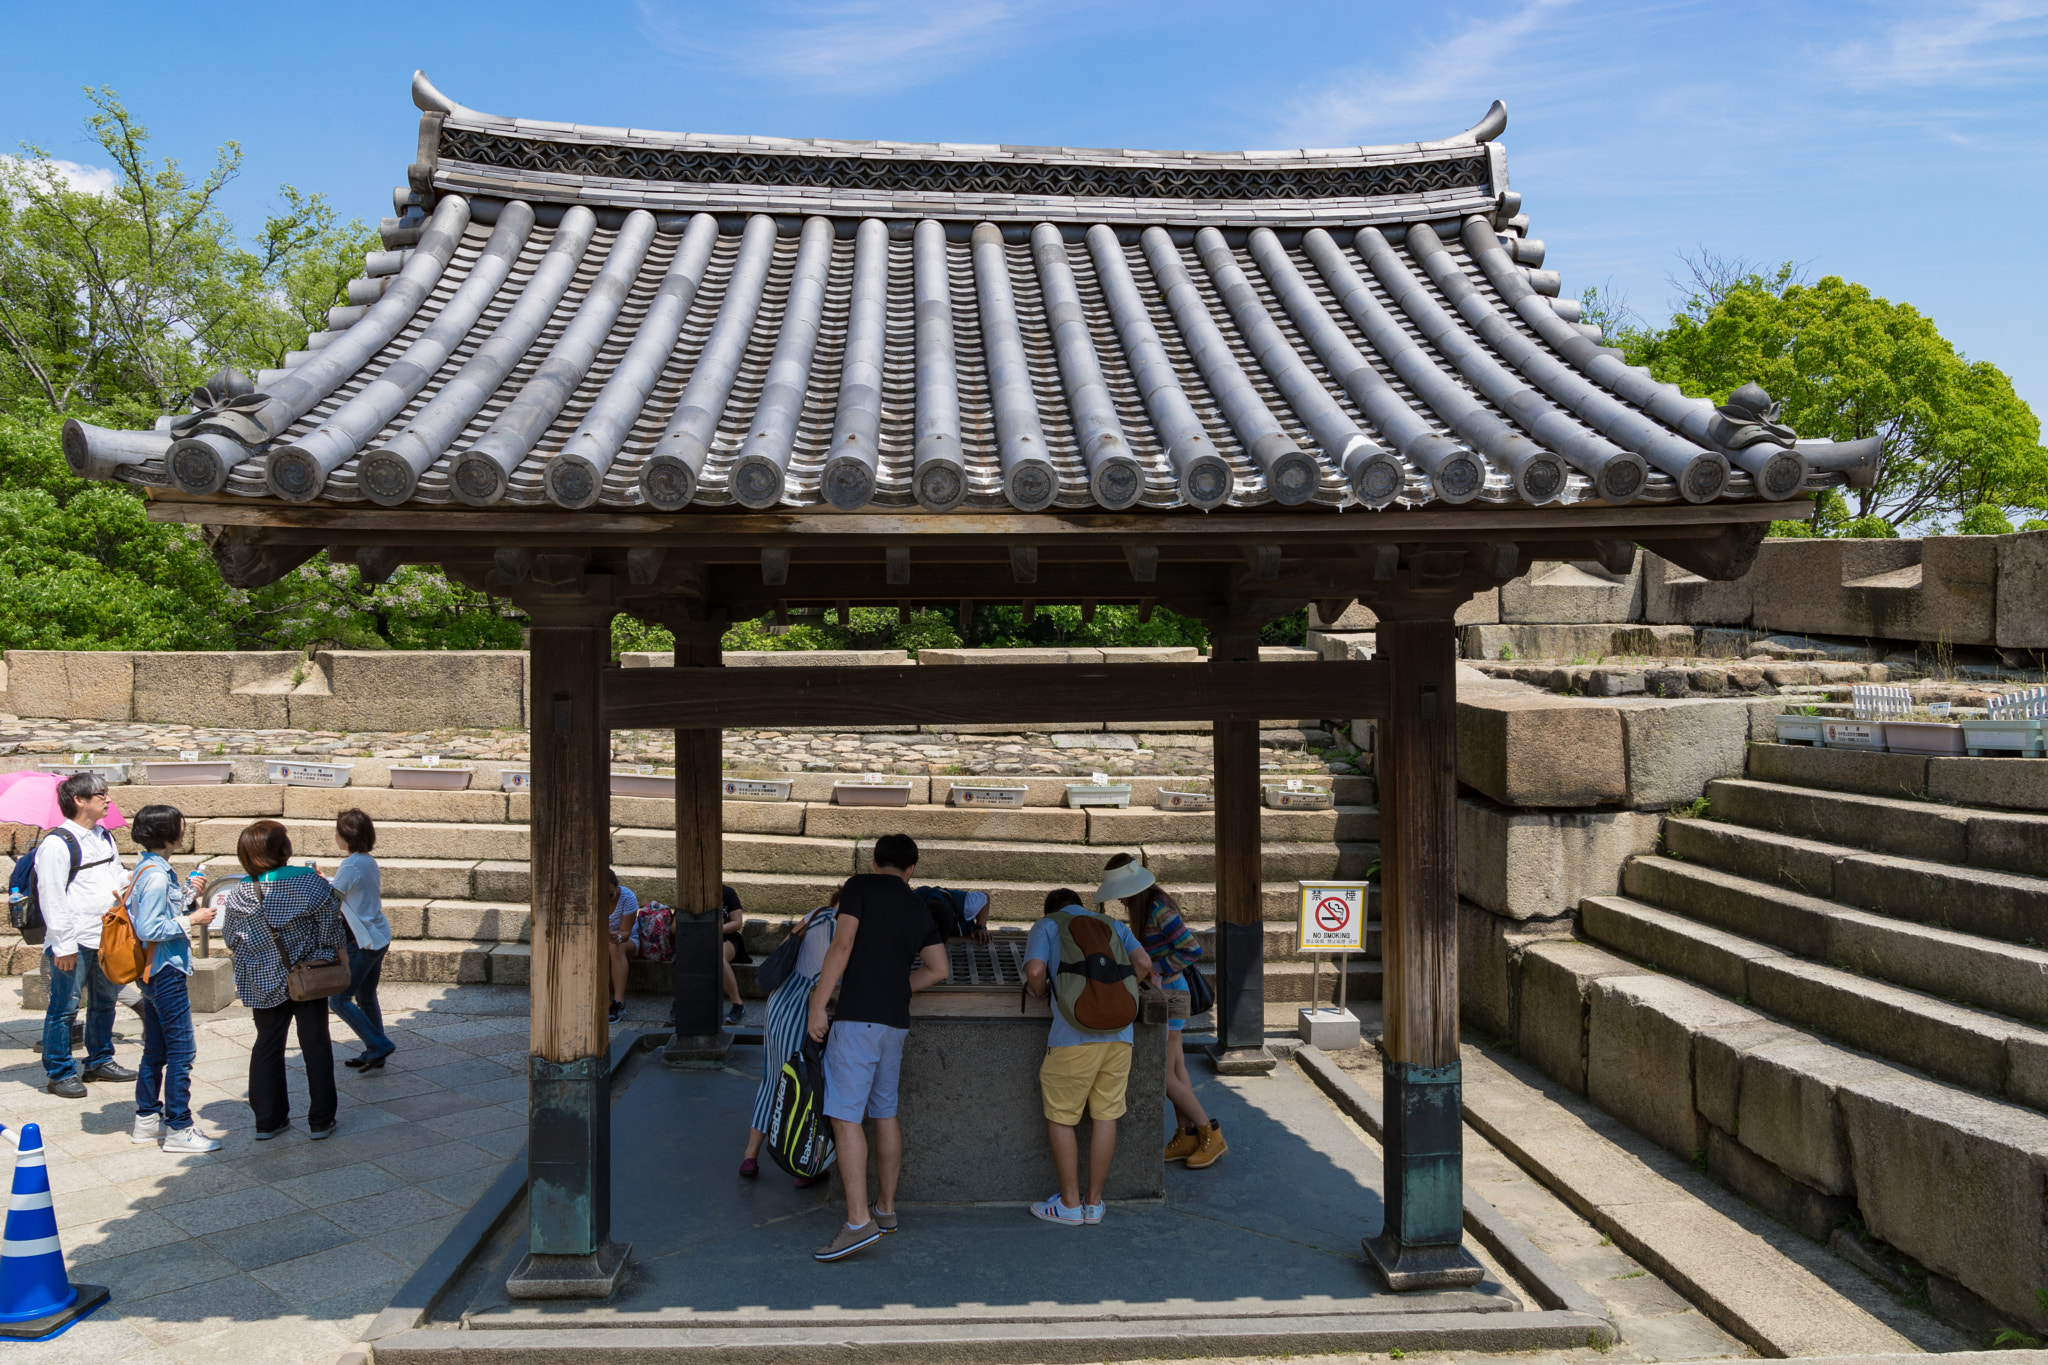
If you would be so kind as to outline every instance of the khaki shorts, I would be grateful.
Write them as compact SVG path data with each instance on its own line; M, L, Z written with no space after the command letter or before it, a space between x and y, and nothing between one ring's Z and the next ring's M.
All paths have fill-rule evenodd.
M1114 1121L1124 1114L1133 1045L1117 1041L1048 1048L1040 1073L1044 1114L1048 1120L1070 1127L1078 1123L1085 1108L1090 1117L1100 1121Z

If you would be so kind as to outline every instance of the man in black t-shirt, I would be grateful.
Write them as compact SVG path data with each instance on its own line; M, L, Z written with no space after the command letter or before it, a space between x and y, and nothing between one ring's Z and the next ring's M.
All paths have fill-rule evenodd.
M918 859L916 844L908 835L891 834L876 841L872 873L853 876L842 888L834 937L809 1002L808 1031L813 1040L829 1040L824 1057L826 1096L823 1111L832 1121L838 1160L847 1197L848 1219L829 1244L814 1254L819 1261L837 1260L897 1230L894 1200L902 1159L902 1138L897 1116L897 1088L912 992L945 980L950 973L942 936L908 881ZM868 1149L863 1117L874 1119L879 1198L870 1211L866 1191ZM836 986L840 990L837 1013L828 1026L827 1005Z

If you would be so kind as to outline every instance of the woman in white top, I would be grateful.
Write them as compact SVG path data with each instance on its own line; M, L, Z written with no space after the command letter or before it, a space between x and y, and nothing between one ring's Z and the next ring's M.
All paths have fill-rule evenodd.
M791 933L802 940L798 957L790 976L773 992L768 1003L763 1080L755 1104L745 1156L740 1167L741 1176L752 1177L759 1175L759 1155L763 1146L783 1062L803 1044L808 1018L809 996L819 977L834 932L839 894L835 890L826 906L814 911ZM795 1181L799 1189L824 1182L826 1175Z
M371 854L377 838L372 818L358 808L341 811L336 822L336 843L346 855L330 877L349 934L348 949L351 979L348 990L330 999L331 1011L346 1022L365 1044L365 1052L345 1060L345 1066L367 1072L381 1069L397 1047L385 1032L377 992L381 970L393 934L382 908L380 868Z

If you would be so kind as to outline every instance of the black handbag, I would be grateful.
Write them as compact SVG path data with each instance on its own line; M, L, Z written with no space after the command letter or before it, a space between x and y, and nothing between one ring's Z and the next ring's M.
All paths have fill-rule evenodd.
M823 920L836 918L836 910L816 910L806 921L801 932L792 933L755 968L755 984L761 990L772 993L788 980L794 973L805 936Z
M1216 1001L1214 989L1200 970L1198 965L1190 964L1181 975L1189 996L1189 1017L1194 1018L1208 1013L1214 1008Z

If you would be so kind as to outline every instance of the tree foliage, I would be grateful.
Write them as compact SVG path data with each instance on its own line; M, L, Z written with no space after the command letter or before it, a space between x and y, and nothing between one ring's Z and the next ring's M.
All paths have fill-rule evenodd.
M1973 508L2048 508L2048 451L2041 447L2039 421L1996 365L1968 360L1913 305L1891 302L1834 275L1807 283L1790 262L1768 272L1747 263L1699 255L1688 259L1683 304L1664 328L1633 326L1609 304L1604 313L1630 363L1647 365L1656 378L1718 402L1744 383L1756 381L1784 404L1783 419L1804 437L1848 441L1882 435L1888 445L1883 477L1871 490L1853 490L1854 512L1832 517L1825 505L1811 521L1818 534L1897 534L1899 529L1937 528Z

